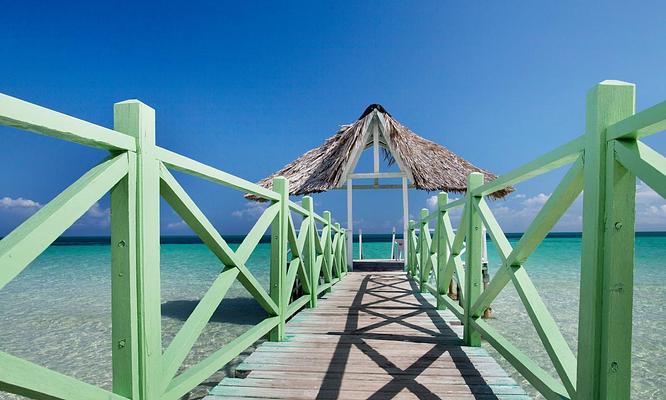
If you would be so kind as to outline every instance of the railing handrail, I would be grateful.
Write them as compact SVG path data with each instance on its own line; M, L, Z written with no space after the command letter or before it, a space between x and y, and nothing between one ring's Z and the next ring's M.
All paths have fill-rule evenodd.
M156 145L154 110L135 99L115 104L113 130L0 94L0 125L5 125L111 151L111 156L93 168L0 241L0 289L15 277L107 192L111 191L112 309L112 354L113 388L111 392L63 375L0 351L0 363L10 368L0 368L0 388L30 397L85 399L178 399L266 334L274 341L284 340L285 321L304 306L316 307L319 295L328 291L347 274L345 237L347 232L333 221L329 211L320 216L314 212L312 198L304 196L300 205L288 199L288 180L280 177L274 178L272 190ZM160 319L159 206L161 195L219 259L225 267L167 347L162 352ZM271 202L234 252L229 245L170 172L169 168L216 183ZM178 375L180 367L215 310L237 279L270 315L229 343ZM270 288L265 290L245 264L265 233L271 227ZM298 276L303 295L291 298ZM291 215L292 211L304 217L298 230ZM317 229L316 222L324 224L320 235Z
M224 186L229 187L242 192L246 194L250 194L266 200L278 201L279 197L278 193L266 188L213 167L163 148L156 146L157 157L168 166L184 173L202 178Z
M136 151L135 139L127 135L119 135L117 131L107 128L55 111L0 93L0 125L8 126L84 145L102 149Z
M315 215L311 197L305 196L300 205L288 199L288 180L276 178L272 190L155 145L154 110L134 99L116 105L113 130L0 94L0 124L111 151L113 156L101 162L0 241L0 290L105 193L111 190L112 229L113 394L0 351L0 361L19 373L0 370L0 386L30 396L130 399L176 399L216 371L267 332L271 340L283 340L285 320L303 306L316 307L318 295L327 291L347 273L345 230L332 222L331 212ZM666 129L666 101L635 114L635 86L621 82L605 80L588 93L585 134L485 184L480 174L471 174L466 195L450 203L446 193L439 193L436 212L423 211L417 223L409 221L407 271L422 290L435 295L438 309L449 308L464 324L464 342L478 347L481 334L546 398L572 399L630 398L631 324L635 181L637 177L666 198L666 158L638 139ZM226 266L169 346L162 355L159 316L159 192ZM527 259L583 189L585 194L578 355L576 359L523 267ZM169 167L272 202L234 252L168 170ZM230 286L238 278L270 316L198 364L175 376L185 356ZM516 245L510 244L483 197L568 164L572 166ZM514 283L560 380L555 379L481 318L484 310L510 281ZM244 264L269 226L271 230L271 286L265 291ZM501 267L482 292L480 236L484 225L503 262ZM463 207L461 227L454 232L449 215L451 209ZM299 276L305 293L294 300L290 295L290 288ZM459 284L458 303L449 297L454 279ZM304 217L297 230L291 211ZM323 224L320 236L316 224ZM434 233L428 227L434 221Z
M640 179L666 199L666 158L637 139L666 129L666 101L634 114L635 85L605 80L590 91L587 102L587 125L585 134L489 182L475 187L470 176L470 185L464 197L450 204L446 193L439 193L437 210L431 214L425 208L418 219L409 223L408 274L422 290L434 294L439 309L449 308L465 325L464 341L469 345L477 346L479 333L494 347L547 399L626 399L630 398L632 284L636 177ZM584 190L582 263L577 358L571 350L523 267L527 259L577 197ZM538 176L567 164L573 164L515 246L511 245L484 199L486 195ZM484 311L510 280L514 285L559 378L552 377L517 347L481 319ZM478 230L485 226L503 264L484 290L480 293ZM451 209L464 206L459 230L454 235L449 215ZM437 224L433 237L427 226L433 221ZM461 258L464 248L467 256L464 264ZM436 287L429 282L432 276L436 281ZM461 291L456 293L454 287L459 286ZM460 304L452 300L457 295Z

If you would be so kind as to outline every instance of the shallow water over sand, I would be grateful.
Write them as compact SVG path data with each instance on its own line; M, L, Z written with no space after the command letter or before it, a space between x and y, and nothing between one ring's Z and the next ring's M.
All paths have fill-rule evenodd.
M70 245L51 247L17 278L0 291L0 350L13 354L90 383L106 388L111 387L110 249L108 245ZM666 399L666 362L662 360L666 353L666 317L662 310L666 295L666 235L637 237L634 312L633 377L632 398ZM162 244L161 274L163 346L167 346L221 268L220 263L203 244ZM580 238L575 237L547 238L525 266L574 352L576 347ZM231 289L185 362L185 367L193 365L261 320L266 314L237 282ZM494 318L490 323L548 370L554 372L515 291L509 285L493 305ZM260 244L247 265L266 288L268 283L269 244ZM389 244L364 242L364 258L386 258L389 252ZM491 274L498 268L499 260L491 247L489 253ZM0 399L17 398L6 394L0 394ZM511 367L498 356L508 371Z

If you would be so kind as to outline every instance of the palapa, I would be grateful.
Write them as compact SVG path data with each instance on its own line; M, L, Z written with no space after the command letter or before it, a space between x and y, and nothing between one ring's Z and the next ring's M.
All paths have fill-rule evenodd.
M362 150L373 145L367 143L367 131L373 119L377 118L381 131L381 145L386 159L391 165L398 160L401 168L409 176L412 186L419 190L465 193L468 175L472 172L483 172L486 182L496 179L496 175L471 163L443 146L419 136L396 120L380 104L371 104L353 124L341 126L337 133L325 140L322 145L309 151L274 173L258 182L262 187L271 188L273 177L282 176L289 179L290 195L302 195L321 192L345 186L350 163L356 162L353 158L358 147L363 146ZM504 197L514 189L507 188L490 194L494 198ZM252 195L247 198L256 199Z

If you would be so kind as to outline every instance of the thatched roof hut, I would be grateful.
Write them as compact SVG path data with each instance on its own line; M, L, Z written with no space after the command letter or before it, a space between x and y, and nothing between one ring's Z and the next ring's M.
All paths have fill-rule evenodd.
M342 126L334 135L325 140L322 145L307 152L295 160L258 183L269 189L272 185L272 177L283 176L289 179L290 195L301 195L322 192L331 189L344 187L354 169L362 151L378 144L390 164L396 163L405 174L412 188L428 191L440 191L462 193L466 192L467 176L472 172L484 173L486 182L497 178L495 174L476 166L442 146L418 135L400 123L379 104L371 104L354 123ZM511 188L491 194L497 198L502 197L511 192ZM372 133L373 126L377 133Z

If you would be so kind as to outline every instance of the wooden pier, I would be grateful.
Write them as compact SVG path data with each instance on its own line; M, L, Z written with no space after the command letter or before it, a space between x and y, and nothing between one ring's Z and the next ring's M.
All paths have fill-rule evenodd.
M210 393L207 400L230 399L431 399L525 399L530 398L482 347L464 347L462 340L462 327L452 312L435 310L433 296L419 293L417 288L404 272L352 272L314 309L307 309L297 314L286 325L286 342L264 342L237 369L237 377L224 379Z
M0 290L13 280L108 192L110 196L111 268L111 357L112 387L99 387L0 350L0 391L37 399L94 400L179 400L260 339L269 338L241 365L237 377L227 378L211 391L210 398L371 399L395 398L516 399L528 397L481 346L484 339L546 400L628 400L631 396L633 274L637 179L666 198L666 158L640 139L666 129L666 101L635 113L635 84L606 80L591 88L586 97L586 121L584 134L492 180L477 171L467 174L467 185L453 188L466 194L449 202L448 192L438 192L436 207L421 210L418 220L409 220L403 241L406 273L399 261L392 271L377 271L382 266L366 264L367 271L350 273L352 226L342 227L328 210L317 215L312 197L305 196L296 204L289 195L309 192L300 186L291 191L287 177L277 175L259 185L156 145L155 110L135 99L114 104L114 129L100 126L0 93L0 124L111 152L109 156L94 166L0 241ZM161 199L165 200L220 261L221 272L166 348L162 343L160 269ZM578 336L574 353L529 275L530 256L583 191L583 224L579 307L568 312L578 313ZM231 247L171 171L198 177L268 204L236 250ZM181 368L220 303L237 280L267 313L266 318L190 367ZM564 166L570 167L517 242L508 240L486 199L503 196L518 184ZM484 312L509 284L513 285L555 371L555 377L530 358L528 354L483 319ZM375 167L380 143L391 151L391 136L385 133L401 125L375 105L343 133L357 155L368 145L374 147ZM262 285L246 264L266 232L270 233L269 286ZM343 170L349 197L353 188L388 188L396 185L352 185L355 179L401 178L404 204L409 174L352 173L357 157ZM502 264L485 285L482 273L485 227ZM329 179L320 190L341 188L344 181ZM310 162L313 154L326 154L324 147L293 165ZM449 288L458 288L459 303L448 296ZM423 170L435 171L439 164L426 162Z

